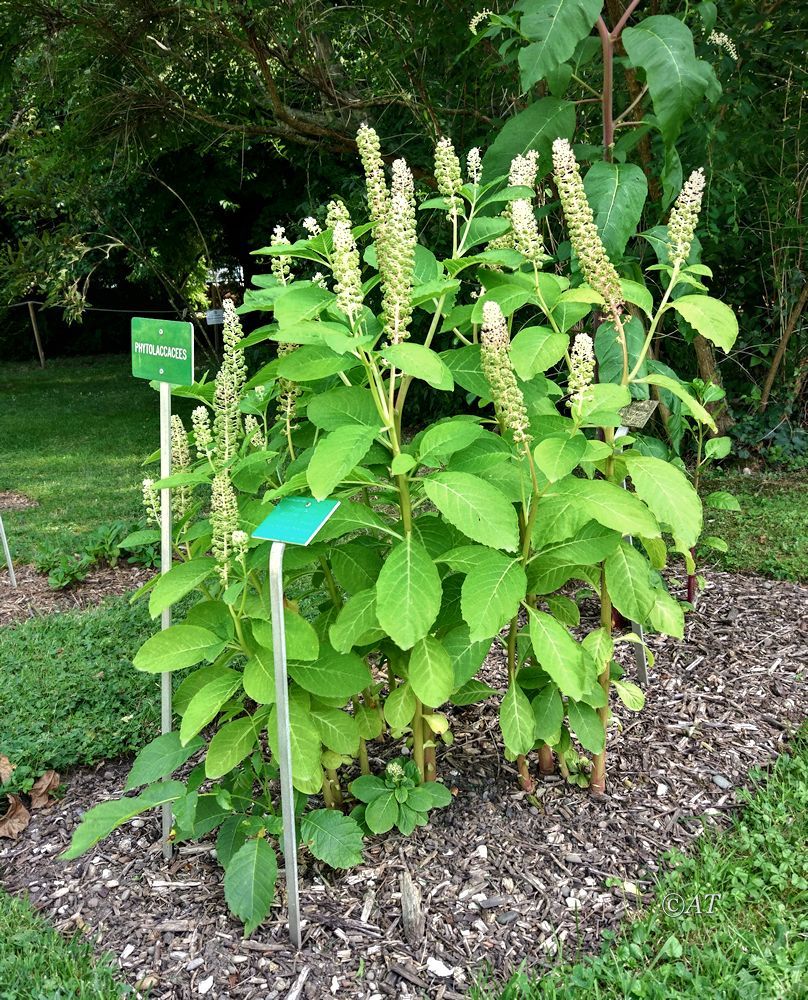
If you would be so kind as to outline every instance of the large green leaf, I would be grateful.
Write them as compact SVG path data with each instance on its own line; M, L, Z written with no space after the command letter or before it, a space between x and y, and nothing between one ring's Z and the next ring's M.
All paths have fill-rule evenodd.
M556 482L566 476L574 470L582 459L587 449L587 440L583 433L578 432L571 435L563 433L548 436L542 439L534 450L534 459L537 467L549 482Z
M284 613L284 631L287 656L291 659L309 661L316 659L319 653L319 640L313 626L301 615L287 609ZM268 619L258 618L252 621L254 639L258 645L271 652L274 646L272 624ZM266 613L270 614L268 608Z
M717 430L714 420L707 410L696 400L678 380L662 373L655 372L636 379L637 382L655 385L668 391L682 402L683 407L689 414L715 431Z
M376 585L376 610L379 624L401 649L409 649L420 639L427 635L440 610L442 589L439 574L426 548L409 534L403 541L393 547L385 562Z
M697 332L727 353L731 350L737 338L739 328L736 316L728 305L710 296L693 294L682 296L673 300L672 306Z
M521 72L521 86L524 93L539 81L545 79L561 65L571 58L579 42L589 34L603 6L603 0L534 0L519 21L519 31L529 42L519 50L519 64Z
M635 232L640 221L647 194L647 179L642 169L634 164L597 161L588 169L584 182L586 195L595 217L595 221L605 248L613 262L621 259L629 239Z
M500 726L506 748L513 754L528 754L533 747L535 742L535 720L530 703L521 688L515 683L511 683L501 703L499 716Z
M307 795L318 793L322 786L323 772L321 764L321 742L317 724L307 707L298 699L290 698L289 707L289 735L292 763L292 777L294 788ZM277 761L279 755L276 707L273 705L267 726L267 736L273 756Z
M204 556L174 565L168 573L161 575L150 596L149 611L153 618L195 589L215 570L217 564L215 558Z
M570 726L583 747L593 753L599 753L603 751L605 744L605 733L603 724L596 710L586 703L570 699L568 703L568 715Z
M644 70L656 117L666 144L672 145L697 102L709 91L712 97L717 87L714 73L708 64L696 58L692 33L679 18L668 15L655 15L644 19L635 27L626 27L622 33L622 41L632 65Z
M448 521L468 537L485 545L515 552L519 543L518 521L515 509L509 499L497 488L476 476L460 472L443 472L428 477L424 482L424 488L429 498Z
M613 604L622 615L630 620L642 623L647 620L649 614L655 603L656 595L651 583L651 567L643 555L628 542L622 541L615 552L604 561L605 577L606 585Z
M349 594L356 594L374 586L382 566L381 549L374 538L360 537L333 548L331 552L331 568L338 583Z
M380 834L388 832L395 824L399 815L399 804L392 790L386 790L368 803L365 813L365 819L369 828L375 833Z
M418 445L418 458L421 464L434 467L444 464L451 455L466 448L484 434L484 429L474 421L462 419L454 419L433 425L425 432Z
M210 779L216 779L226 774L239 764L253 749L258 739L256 722L250 715L224 724L213 737L209 745L205 761L205 774Z
M288 667L290 676L306 691L324 698L348 698L360 692L371 683L372 679L366 663L355 653L342 653L323 645L316 661L308 663L290 661Z
M353 424L339 427L317 443L306 472L308 483L316 499L321 500L329 496L334 489L362 460L370 449L377 433L376 428Z
M436 389L450 391L454 388L454 381L451 373L439 354L420 344L405 342L399 344L387 346L381 353L386 360L406 374L423 380Z
M274 654L271 648L259 647L245 663L243 673L243 684L244 690L248 697L260 704L274 704L275 697Z
M438 707L448 700L454 688L454 673L452 663L448 653L439 640L432 636L427 636L414 644L410 656L408 671L409 683L414 693L424 704L434 707Z
M349 369L360 363L350 354L338 354L324 346L303 346L281 358L277 366L277 375L294 382L305 382L316 381Z
M376 408L369 390L358 386L342 386L314 396L309 402L306 411L308 419L317 427L326 431L333 431L340 427L357 425L371 427L380 427L380 422Z
M545 165L549 163L552 144L557 137L572 139L575 128L575 108L572 103L552 98L542 98L507 120L486 152L483 159L484 176L491 179L508 174L513 157L536 149L541 155Z
M354 755L358 752L359 740L359 729L355 717L337 708L323 704L316 703L311 706L310 715L315 724L323 745L336 753Z
M506 623L516 615L520 602L525 596L527 584L525 572L520 562L491 549L484 549L479 555L474 565L469 568L461 592L461 609L464 621L469 625L469 637L472 642L489 639L497 634Z
M588 686L589 661L585 660L583 650L566 629L548 614L528 607L530 636L534 655L540 665L556 684L563 694L573 698L581 698Z
M108 801L93 807L83 814L81 821L73 833L69 848L60 856L62 860L72 860L79 856L108 835L119 826L151 808L175 801L186 794L186 788L183 783L176 781L156 782L136 796Z
M179 733L170 732L157 737L140 751L134 761L126 782L125 790L130 791L142 785L149 784L171 774L191 757L203 744L202 739L195 739L185 745L181 745Z
M480 344L473 344L441 353L441 357L451 372L455 382L467 391L488 400L491 394L490 387L482 372L481 363Z
M635 534L649 538L660 537L660 528L654 516L640 499L622 488L604 480L589 480L570 477L552 485L540 501L534 538L536 546L543 545L571 536L589 520L593 520L622 534Z
M702 505L697 493L687 478L678 468L661 459L629 451L624 457L635 491L653 512L658 520L671 531L675 538L688 548L694 547L702 530Z
M535 725L535 738L554 745L560 739L564 713L564 706L557 687L553 684L548 684L532 699L531 704Z
M231 912L244 922L244 936L249 936L267 916L273 899L278 868L275 853L265 839L261 838L246 842L230 859L225 871L224 886L225 899Z
M598 376L600 381L606 383L620 383L623 373L623 357L622 348L614 325L610 320L600 324L595 335L595 352L598 364ZM633 369L644 343L645 333L641 320L636 316L623 316L623 326L628 356L629 370ZM648 398L648 389L633 382L632 389L634 395ZM647 370L645 360L638 373L641 376L646 374Z
M541 326L531 326L523 329L515 336L511 344L511 359L517 375L525 381L530 381L537 373L544 372L561 360L569 346L569 336Z
M491 647L490 638L479 640L472 640L469 627L465 624L461 624L452 629L442 637L442 642L452 662L454 674L454 685L455 691L463 686L472 678L484 661Z
M393 729L401 730L410 724L414 716L417 705L417 700L410 684L406 682L397 686L387 697L384 704L384 714L387 721Z
M375 587L357 593L350 597L340 610L336 620L329 628L329 637L332 645L337 652L347 653L356 645L363 646L377 641L385 637L386 633L378 624L376 612L376 594Z
M133 660L133 664L137 669L151 673L170 671L194 665L202 660L213 660L222 650L227 643L208 629L193 625L177 624L152 636L143 644Z
M242 674L234 670L227 669L207 684L192 697L182 717L180 736L182 744L186 745L212 720L235 693L240 690L242 683Z
M363 857L363 835L359 824L352 818L332 809L319 809L307 813L302 817L300 829L301 839L315 857L332 867L346 869L362 863Z

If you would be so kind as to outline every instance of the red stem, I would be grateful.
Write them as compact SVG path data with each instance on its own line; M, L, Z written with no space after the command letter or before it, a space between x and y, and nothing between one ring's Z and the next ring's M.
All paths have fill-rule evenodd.
M609 163L612 159L612 148L614 140L613 101L613 66L614 40L605 23L602 16L598 16L597 27L601 40L603 64L603 88L602 93L603 139L604 159Z

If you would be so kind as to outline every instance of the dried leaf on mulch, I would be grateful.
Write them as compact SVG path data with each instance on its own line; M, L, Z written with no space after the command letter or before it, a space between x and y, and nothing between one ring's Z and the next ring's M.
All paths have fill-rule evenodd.
M11 763L7 756L0 754L0 785L7 783L10 779L17 765Z
M58 789L60 782L60 776L55 770L47 770L33 785L30 792L31 806L32 810L40 809L52 805L54 800L51 797L51 793Z
M16 795L8 795L6 799L7 803L7 809L4 815L0 816L0 838L5 838L16 840L27 827L30 821L31 815L24 805L20 797Z

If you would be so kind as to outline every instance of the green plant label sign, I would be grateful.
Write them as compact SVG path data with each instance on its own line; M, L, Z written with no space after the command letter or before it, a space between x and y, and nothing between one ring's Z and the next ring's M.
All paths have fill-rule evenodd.
M253 538L299 545L308 545L339 506L340 501L328 499L318 501L311 497L289 497L283 499L255 530Z
M132 348L132 373L136 377L179 385L192 385L194 378L194 346L193 327L190 322L158 320L134 317L131 326Z

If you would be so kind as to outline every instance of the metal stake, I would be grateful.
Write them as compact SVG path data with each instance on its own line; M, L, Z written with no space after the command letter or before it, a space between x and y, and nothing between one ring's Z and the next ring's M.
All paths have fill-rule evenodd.
M163 480L171 475L172 458L171 453L171 385L166 382L160 382L160 475ZM171 570L173 557L172 542L171 493L170 488L162 488L161 493L161 575ZM170 672L162 672L161 677L161 733L166 734L172 731L172 678ZM171 803L164 803L162 807L162 851L165 859L170 859L172 855L172 847L170 837L172 826L172 810ZM162 610L161 630L168 629L171 624L171 607Z
M0 516L0 541L1 541L5 559L8 569L11 586L17 588L17 583L9 547L3 523L2 516Z
M285 543L276 541L272 543L269 560L269 574L274 656L274 664L276 699L276 714L283 823L283 838L288 908L289 935L292 942L298 950L301 946L300 915L297 859L297 844L292 775L284 614L282 566Z

